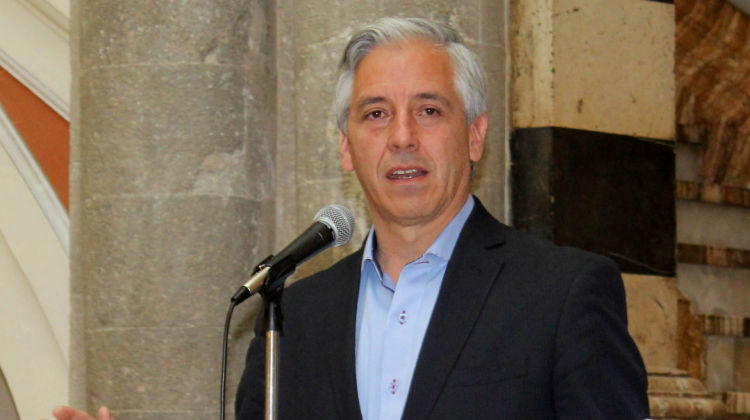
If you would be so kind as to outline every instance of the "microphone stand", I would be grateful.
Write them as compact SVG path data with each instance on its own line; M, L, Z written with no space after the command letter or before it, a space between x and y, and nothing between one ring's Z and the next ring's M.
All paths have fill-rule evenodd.
M264 311L263 328L266 334L266 344L265 375L266 379L265 402L265 420L278 420L278 365L279 339L283 332L282 296L285 280L297 269L291 255L270 267L261 264L256 271L258 272L267 271L262 287L259 292L264 302Z
M341 206L327 206L317 214L313 224L275 257L272 255L263 260L255 269L252 275L232 298L225 325L222 368L221 405L220 418L224 420L225 408L226 370L229 324L234 307L256 293L260 293L264 301L263 328L266 334L266 367L265 420L276 420L278 416L278 357L279 341L283 333L283 315L281 299L285 281L295 271L297 266L329 246L339 246L345 244L351 237L354 220L350 211Z
M263 328L266 335L266 358L265 375L266 379L265 402L265 420L278 420L278 360L279 340L283 332L283 326L282 295L286 279L296 270L296 264L291 254L272 265L266 264L273 259L273 255L266 258L255 269L250 279L235 294L232 298L232 303L228 317L231 316L231 309L254 294L259 293L264 301ZM222 420L224 416L225 374L222 373ZM226 340L225 338L223 373L226 370Z
M266 366L265 415L265 420L276 420L278 417L278 362L279 336L283 330L283 317L280 299L275 299L266 303L264 326L266 330L266 357L265 362Z

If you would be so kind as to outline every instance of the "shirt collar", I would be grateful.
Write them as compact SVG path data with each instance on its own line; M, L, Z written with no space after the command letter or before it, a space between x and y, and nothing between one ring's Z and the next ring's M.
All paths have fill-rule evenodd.
M461 231L474 207L474 200L472 195L470 195L462 208L441 233L431 246L425 251L425 255L430 254L434 255L447 262L450 260ZM378 272L380 270L375 258L375 226L372 226L367 238L365 245L362 263L362 269L364 269L365 263L368 260L372 262Z

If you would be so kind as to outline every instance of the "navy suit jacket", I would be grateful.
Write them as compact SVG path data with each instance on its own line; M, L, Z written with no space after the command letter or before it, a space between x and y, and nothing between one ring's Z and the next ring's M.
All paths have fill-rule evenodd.
M402 418L406 420L427 419L566 419L641 420L649 417L646 370L639 352L627 330L626 302L622 279L615 264L607 258L572 248L558 247L549 242L500 224L477 202L463 229L448 267L419 356ZM279 378L279 418L284 419L361 419L355 372L355 326L362 254L362 249L327 269L297 282L284 291L284 334L280 341ZM263 419L265 338L259 334L251 343L236 400L236 415L239 420Z

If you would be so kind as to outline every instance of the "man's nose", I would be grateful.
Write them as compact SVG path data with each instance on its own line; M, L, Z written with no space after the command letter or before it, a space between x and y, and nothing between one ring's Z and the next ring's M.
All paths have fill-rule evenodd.
M389 137L389 148L395 151L408 149L413 150L418 149L419 145L416 120L405 112L396 116L391 127L391 134Z

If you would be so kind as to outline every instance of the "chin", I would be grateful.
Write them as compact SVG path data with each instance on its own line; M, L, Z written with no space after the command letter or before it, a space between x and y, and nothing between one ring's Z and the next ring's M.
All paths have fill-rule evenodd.
M434 212L435 206L422 200L417 197L414 197L400 202L392 207L391 213L394 219L405 222L411 221L418 222L429 218Z

